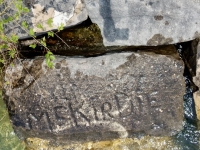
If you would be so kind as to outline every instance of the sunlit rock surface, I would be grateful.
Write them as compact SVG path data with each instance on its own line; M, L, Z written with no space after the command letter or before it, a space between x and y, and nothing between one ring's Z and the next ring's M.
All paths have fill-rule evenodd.
M197 58L197 62L196 71L196 76L193 77L193 81L199 88L200 86L200 43L198 43L197 50L197 56L196 54ZM195 92L194 95L195 105L198 119L200 119L200 90L199 90Z
M176 1L172 0L166 1L160 1L144 0L140 1L132 0L90 0L61 0L57 1L49 0L23 0L23 6L29 7L30 13L20 15L19 20L16 20L4 26L5 34L14 33L18 35L22 39L28 37L28 32L22 26L22 22L26 21L33 30L37 35L53 29L57 29L60 24L62 24L66 27L74 26L82 22L88 18L91 18L92 22L97 24L101 30L103 38L103 42L105 46L114 46L118 45L122 46L139 45L149 45L154 46L159 45L163 45L188 41L200 37L200 3L196 0L189 0ZM8 19L8 15L13 16L17 11L13 5L9 5L14 1L10 0L7 0L4 5L0 6L0 10L7 12L0 17Z
M92 142L93 141L89 142L80 144L76 144L56 145L52 145L50 141L42 139L36 138L30 138L26 139L26 143L27 145L26 149L29 150L47 149L60 150L64 149L77 150L124 150L180 150L183 148L179 145L176 145L176 144L173 139L174 138L166 137L157 137L145 136L141 138L136 138L130 139L132 138L122 139L117 139L108 141Z
M32 28L34 32L38 35L47 31L55 29L57 29L62 23L64 27L68 27L73 26L80 23L88 18L87 9L86 11L85 4L80 0L67 0L69 1L63 0L56 1L52 0L23 0L23 7L27 7L28 8L30 12L26 14L25 13L21 14L18 20L16 20L16 19L4 27L5 31L5 34L9 34L13 33L18 35L20 37L18 38L23 38L30 37L29 33L29 29L31 29ZM15 5L12 0L8 0L4 3L5 4L0 6L0 8L3 12L5 8L6 13L0 17L7 19L8 15L12 16L12 15L16 14L17 11ZM24 28L22 24L24 20L29 25L28 29Z
M164 45L172 43L177 43L186 41L191 40L199 36L200 30L200 2L197 0L170 0L166 1L162 0L161 1L143 0L137 1L139 0L84 0L89 16L93 23L97 23L100 28L102 33L105 46L120 45Z
M80 141L110 139L119 137L122 138L131 137L138 134L146 134L159 136L164 135L174 135L182 129L183 113L183 102L182 98L185 91L185 85L183 75L182 77L184 67L182 61L169 56L138 52L138 53L127 52L125 53L116 53L95 57L84 58L82 57L67 57L57 56L55 62L55 69L48 69L43 57L37 57L37 59L16 61L14 67L8 67L6 71L4 93L4 99L7 103L9 110L10 116L16 132L20 135L27 137L31 136L56 139L59 138L59 141Z

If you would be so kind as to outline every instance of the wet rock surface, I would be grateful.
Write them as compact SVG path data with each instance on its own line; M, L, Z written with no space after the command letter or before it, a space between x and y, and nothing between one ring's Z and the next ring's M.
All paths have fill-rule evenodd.
M92 22L97 24L100 28L104 41L104 46L123 45L149 45L153 46L158 45L165 45L173 43L177 43L191 40L199 37L200 30L199 26L200 22L199 16L200 10L200 5L199 1L194 0L188 1L189 0L176 1L172 0L166 1L161 1L143 0L139 1L133 0L127 0L123 1L119 0L84 0L88 13L89 17L91 18Z
M71 57L57 56L54 69L48 69L42 56L34 59L16 61L14 67L7 67L5 79L7 84L4 87L4 98L9 109L10 116L16 132L23 137L38 137L54 139L59 139L59 142L64 141L80 141L110 139L118 137L122 138L129 137L140 134L146 134L159 136L162 135L173 135L182 129L183 113L183 102L182 98L185 91L185 85L183 75L183 62L179 59L169 56L159 55L152 53L138 53L128 52L124 53L117 53L94 57L85 58L81 57Z

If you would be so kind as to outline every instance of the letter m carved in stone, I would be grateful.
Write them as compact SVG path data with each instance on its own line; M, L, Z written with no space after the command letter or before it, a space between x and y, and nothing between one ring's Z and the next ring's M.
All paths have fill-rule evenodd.
M34 114L29 114L28 116L30 127L31 129L47 131L52 131L51 124L49 118L49 116L47 112L40 112L42 113L38 113L33 115Z

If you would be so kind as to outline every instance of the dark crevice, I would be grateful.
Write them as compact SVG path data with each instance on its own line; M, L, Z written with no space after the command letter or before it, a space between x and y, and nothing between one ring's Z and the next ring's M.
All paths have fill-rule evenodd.
M193 82L193 78L196 74L196 60L197 48L198 40L193 40L195 41L191 41L182 43L175 44L175 46L180 56L184 62L185 66L184 73L186 87L186 91L183 98L184 102L184 118L185 116L184 126L183 130L175 136L175 142L181 146L183 150L191 150L191 149L195 150L199 150L199 132L197 126L197 122L198 122L195 108L195 104L193 96L193 93L199 89Z
M198 89L198 88L193 82L193 76L197 75L196 74L196 59L192 61L190 60L197 57L193 55L196 55L197 51L197 49L192 49L192 45L193 41L188 41L190 42L187 42L175 44L175 48L176 47L180 57L181 57L185 65L183 76L185 77L186 91L185 95L184 96L184 107L185 111L184 112L185 118L186 120L191 122L194 123L196 122L197 118L195 107L195 105L193 97L193 93L197 91ZM193 63L188 63L191 62Z
M40 41L43 37L44 36L45 36L47 47L48 47L50 51L52 51L54 55L70 56L74 56L93 57L103 55L107 53L123 52L128 51L132 51L130 52L137 51L152 52L158 54L169 55L173 56L177 55L175 47L173 45L151 46L107 46L109 47L104 46L103 42L103 38L101 34L101 32L99 28L96 24L92 23L91 19L88 16L88 19L80 24L73 27L69 27L64 29L64 30L57 33L58 35L63 41L61 41L58 37L54 36L55 37L50 37L49 38L47 34L38 35L36 39ZM27 39L24 39L19 41L18 49L21 58L33 58L36 56L43 56L47 53L44 47L31 38ZM35 49L30 48L29 45L35 43L37 44L37 45ZM56 30L53 31L56 32ZM65 43L62 42L65 41Z

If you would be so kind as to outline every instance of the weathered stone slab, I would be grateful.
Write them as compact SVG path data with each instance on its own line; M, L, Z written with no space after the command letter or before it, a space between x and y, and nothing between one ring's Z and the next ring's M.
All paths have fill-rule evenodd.
M64 27L69 27L78 24L82 22L88 18L87 9L86 11L85 4L80 0L67 0L69 1L63 0L56 1L54 0L23 0L23 7L25 7L29 8L30 12L27 14L22 14L19 18L19 20L15 20L10 23L6 26L5 27L5 33L7 34L14 33L18 35L21 39L23 38L30 37L28 33L26 28L23 28L22 23L24 21L26 21L29 26L29 30L32 27L34 32L38 35L47 31L51 30L56 29L63 23ZM0 8L4 12L4 8L6 13L0 17L7 19L6 18L15 14L16 14L17 10L14 4L10 5L14 2L11 0L7 0L4 5L1 5ZM10 6L6 10L6 6ZM42 28L37 26L39 26L42 25ZM52 23L48 23L51 22L52 20Z
M23 136L28 137L33 136L47 138L65 139L72 140L94 140L107 139L119 137L130 137L139 133L159 136L160 135L173 135L182 129L183 113L183 95L185 91L185 86L184 79L182 75L184 69L182 61L169 56L159 55L152 53L135 53L128 52L124 53L116 53L95 57L84 58L82 57L65 57L57 56L54 69L48 69L46 65L43 57L38 57L32 60L26 60L16 61L14 67L7 67L5 78L6 83L4 87L4 99L7 103L13 124L16 131Z
M84 0L90 19L91 17L92 22L97 23L101 30L103 37L105 46L120 45L163 45L173 43L177 43L191 40L199 36L200 30L200 2L197 0L167 0L169 1L142 0Z

